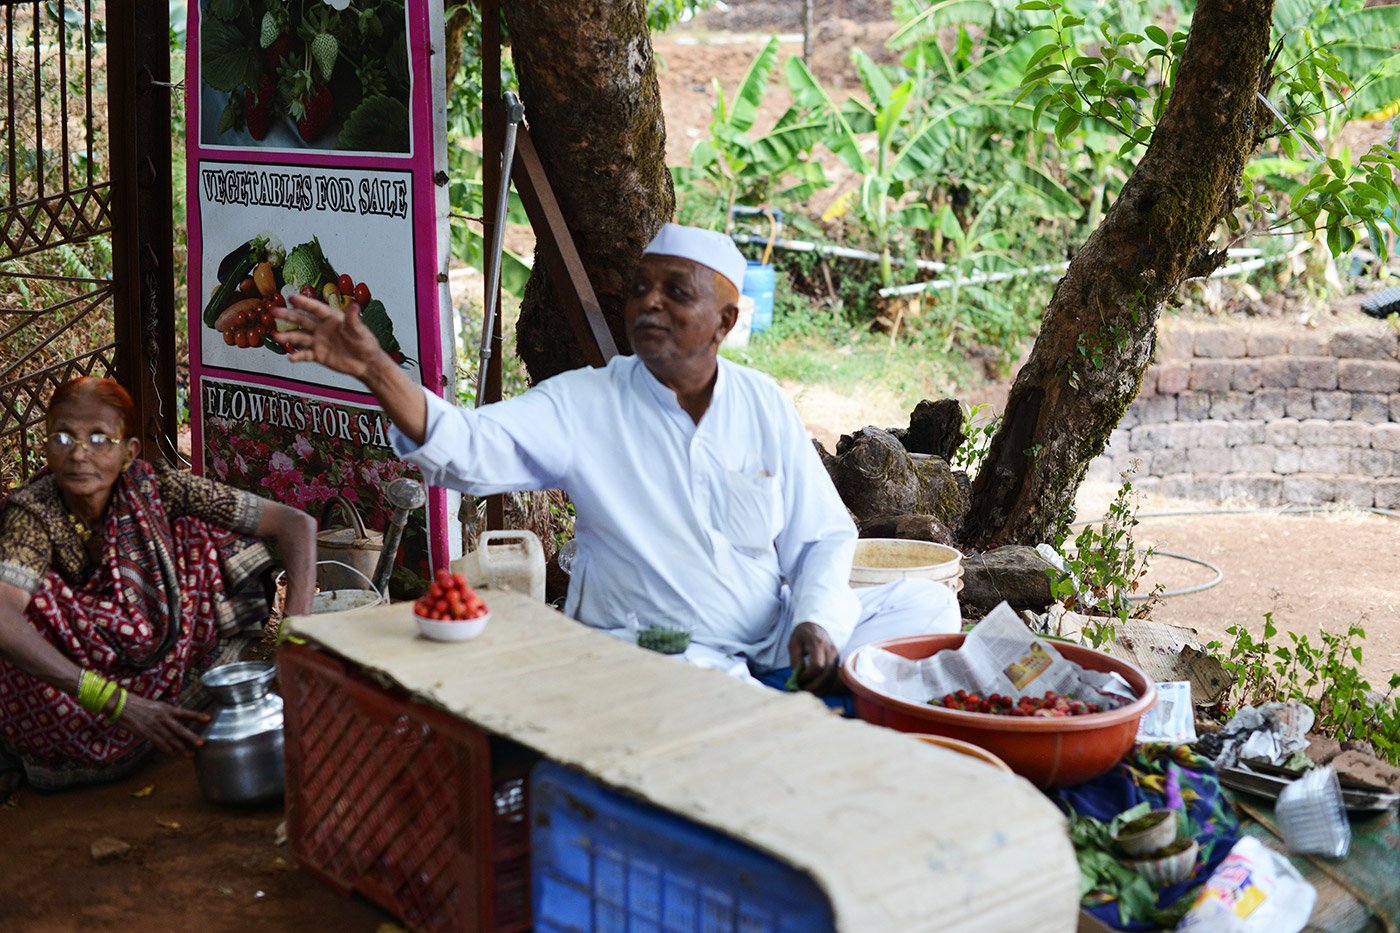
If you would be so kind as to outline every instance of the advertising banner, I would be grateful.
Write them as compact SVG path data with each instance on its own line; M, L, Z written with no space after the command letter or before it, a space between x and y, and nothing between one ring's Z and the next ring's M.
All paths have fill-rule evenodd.
M190 6L187 60L190 404L196 471L319 516L337 496L354 503L370 530L382 531L390 515L382 496L390 480L418 473L393 457L386 421L362 383L315 364L293 364L276 341L272 309L299 292L341 308L358 302L364 323L409 376L438 394L453 390L451 309L446 287L447 227L446 164L442 61L442 6L423 0L203 0ZM409 518L397 578L405 589L446 562L454 548L445 495L434 489L425 510Z

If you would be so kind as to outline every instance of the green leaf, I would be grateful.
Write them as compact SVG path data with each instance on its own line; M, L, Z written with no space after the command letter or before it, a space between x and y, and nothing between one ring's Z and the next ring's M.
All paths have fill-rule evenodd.
M1030 85L1040 81L1048 75L1065 70L1061 64L1051 64L1036 69L1027 74L1023 79L1023 83Z
M1019 183L1027 190L1035 194L1042 202L1049 216L1070 219L1078 218L1083 214L1084 206L1062 185L1038 165L1027 162L1012 167Z
M1068 138L1080 124L1082 117L1080 113L1070 108L1066 108L1060 114L1055 127L1055 137L1058 144L1063 146Z
M942 0L914 16L891 35L887 44L892 47L899 48L909 44L915 39L928 36L940 28L969 24L984 27L990 26L1000 11L999 5L989 0Z
M1154 25L1147 25L1144 30L1148 38L1158 45L1166 48L1170 43L1170 39L1165 30L1158 26Z
M232 21L238 18L247 8L247 0L208 0L207 10L215 16L226 21Z
M776 59L778 50L778 38L773 36L755 58L747 70L736 94L728 120L729 125L741 131L748 131L756 120L759 108L767 89L769 77Z
M880 66L869 57L859 46L852 48L850 56L870 100L877 111L883 109L889 104L894 88Z
M201 76L203 81L215 89L231 93L241 86L254 84L260 65L257 38L249 39L238 26L210 17L201 23Z
M402 352L399 344L394 335L392 324L383 303L375 298L361 310L361 318L366 327L373 333L383 349L387 352L392 353L396 351Z
M348 117L339 135L338 144L341 149L372 152L409 152L409 112L402 102L381 94L376 94L365 99Z
M242 106L238 95L230 95L227 103L220 116L217 126L215 135L221 135L237 126L241 126L243 121Z
M1028 71L1032 70L1045 58L1059 51L1061 47L1058 42L1052 42L1044 45L1039 48L1026 63L1025 68Z
M860 148L859 140L823 87L798 56L792 56L787 60L785 68L790 90L794 97L794 105L808 108L827 115L830 120L826 146L856 172L864 174L870 170L870 165Z

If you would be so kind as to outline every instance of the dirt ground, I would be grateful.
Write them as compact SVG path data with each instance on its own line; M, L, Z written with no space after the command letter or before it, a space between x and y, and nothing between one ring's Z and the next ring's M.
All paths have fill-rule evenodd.
M246 930L294 930L375 931L395 918L361 898L344 898L296 867L286 847L275 845L276 828L283 818L280 805L249 810L221 807L204 801L198 790L192 761L161 758L125 780L103 787L46 795L22 789L0 813L0 930L46 933L143 929L151 931L199 930L203 933L221 933ZM132 846L123 858L103 864L96 863L89 852L93 842L108 836Z
M1197 629L1202 641L1220 640L1228 649L1233 640L1225 629L1241 623L1257 635L1262 632L1265 613L1271 612L1280 631L1306 634L1315 645L1320 629L1341 634L1351 625L1360 624L1366 633L1361 671L1379 689L1400 669L1400 591L1396 586L1396 568L1400 568L1400 519L1351 509L1311 514L1293 514L1275 510L1255 510L1238 503L1194 502L1145 495L1141 502L1137 544L1208 561L1220 568L1224 579L1204 592L1164 599L1150 615L1154 620ZM1205 568L1160 555L1153 559L1146 582L1149 590L1160 582L1169 592L1209 581L1214 574ZM1083 486L1078 499L1081 519L1101 517L1117 488L1097 483ZM1210 512L1224 509L1234 514L1166 514L1154 518L1154 513Z

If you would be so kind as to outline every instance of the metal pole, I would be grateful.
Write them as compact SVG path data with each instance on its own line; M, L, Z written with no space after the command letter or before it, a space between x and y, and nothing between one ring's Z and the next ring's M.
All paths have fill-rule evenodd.
M803 0L803 61L810 66L812 51L813 25L813 12L814 0Z
M502 59L501 0L480 0L482 28L481 60L482 64L483 148L483 206L496 203L501 189L509 184L509 179L501 178L499 153L504 136L501 75ZM493 351L484 389L478 384L478 393L485 396L488 402L498 400L501 395L501 350L502 346L500 314L493 328L492 347ZM504 529L504 496L488 496L486 524L488 529ZM489 242L495 234L493 219L487 217L483 236ZM485 271L490 278L490 264L500 260L489 253L485 257ZM500 293L499 284L491 293L499 307ZM483 308L493 300L488 296Z
M492 259L487 268L486 300L479 354L480 358L475 407L480 407L486 402L487 388L487 373L492 355L492 346L496 317L500 299L500 284L504 231L508 211L511 171L514 160L517 133L524 116L524 109L518 97L512 92L506 92L504 96L506 119L501 165L500 183L498 187L491 241L489 248Z

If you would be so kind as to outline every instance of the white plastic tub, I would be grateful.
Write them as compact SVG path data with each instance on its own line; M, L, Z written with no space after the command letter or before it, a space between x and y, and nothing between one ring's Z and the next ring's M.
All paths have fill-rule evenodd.
M956 593L962 589L962 554L955 548L930 542L900 539L872 538L858 540L850 578L851 587L860 587L880 585L908 578L928 579L946 585Z

